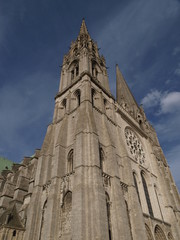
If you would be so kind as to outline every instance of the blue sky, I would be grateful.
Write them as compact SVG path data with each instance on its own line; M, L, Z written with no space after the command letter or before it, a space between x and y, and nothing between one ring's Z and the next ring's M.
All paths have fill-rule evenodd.
M30 0L18 0L14 1L6 0L0 0L0 7L0 155L17 162L21 161L23 157L32 155L35 149L41 147L48 125L51 121L54 108L54 97L58 91L60 71L63 55L68 51L71 41L76 39L84 16L91 37L97 42L101 53L105 56L107 64L111 91L115 96L115 64L118 64L138 103L143 103L146 115L157 131L160 142L171 169L177 185L180 190L180 187L180 100L180 0L138 0L84 1Z

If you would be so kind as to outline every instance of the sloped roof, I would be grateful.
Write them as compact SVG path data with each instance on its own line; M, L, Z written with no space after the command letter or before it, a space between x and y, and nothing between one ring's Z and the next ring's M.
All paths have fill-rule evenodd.
M9 208L10 209L5 210L3 214L1 215L0 220L0 225L3 226L1 225L8 227L20 229L23 229L24 228L19 216L15 205L14 205Z
M12 161L0 156L0 172L1 174L2 170L11 170L11 168L13 164L13 162Z

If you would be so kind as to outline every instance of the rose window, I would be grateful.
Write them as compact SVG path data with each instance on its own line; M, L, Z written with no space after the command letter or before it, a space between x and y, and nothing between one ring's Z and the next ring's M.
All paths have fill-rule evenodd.
M125 128L125 132L126 142L130 152L134 159L141 164L143 164L145 161L145 154L141 143L139 139L136 135L131 129L127 128L126 130Z

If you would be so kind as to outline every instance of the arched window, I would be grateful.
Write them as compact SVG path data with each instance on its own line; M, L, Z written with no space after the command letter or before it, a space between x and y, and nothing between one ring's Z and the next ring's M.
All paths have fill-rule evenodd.
M173 236L172 235L170 231L168 234L168 240L174 240Z
M100 159L100 167L102 170L103 172L104 170L104 163L105 159L104 152L102 148L99 149Z
M77 91L76 89L75 95L77 99L77 106L80 106L81 100L81 94L79 88Z
M62 104L62 105L66 110L66 104L67 100L65 99L63 99Z
M92 75L95 77L97 77L98 73L96 66L96 63L94 61L92 64Z
M71 149L68 155L67 169L67 173L72 173L73 171L73 149Z
M154 216L153 213L152 207L149 194L145 178L143 172L141 172L141 176L144 190L145 195L148 208L150 216L154 217L152 216Z
M71 65L70 69L71 73L71 79L72 81L75 77L79 75L79 65L78 61L75 60Z
M153 240L153 237L150 229L146 223L145 225L146 232L147 238L149 240Z
M62 236L65 236L67 240L68 239L71 239L72 225L71 227L72 210L72 192L68 191L65 195L63 201L62 209L61 228L61 232Z
M166 240L165 234L164 233L161 228L157 225L156 224L154 235L155 233L155 240Z
M136 190L138 197L139 202L141 205L140 197L139 193L138 186L136 178L136 175L134 171L133 173L133 178Z
M107 213L108 225L109 239L110 240L112 240L112 236L111 223L111 219L110 204L110 199L108 193L106 193L106 203Z
M94 106L94 102L95 90L93 89L91 89L91 96L92 106Z
M14 230L12 236L15 237L16 235L16 230Z

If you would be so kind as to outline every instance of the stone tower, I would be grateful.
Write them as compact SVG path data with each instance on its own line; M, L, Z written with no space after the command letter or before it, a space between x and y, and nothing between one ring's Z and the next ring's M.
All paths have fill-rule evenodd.
M154 130L147 120L143 108L139 107L117 66L116 67L117 94L115 99L110 92L106 65L104 57L99 55L97 44L91 39L83 19L77 40L71 44L68 54L64 56L61 74L59 91L55 98L55 109L52 123L48 127L47 132L41 149L36 151L32 157L27 157L19 164L14 164L11 170L4 170L0 178L0 239L5 240L127 240L180 240L180 200L178 192Z

